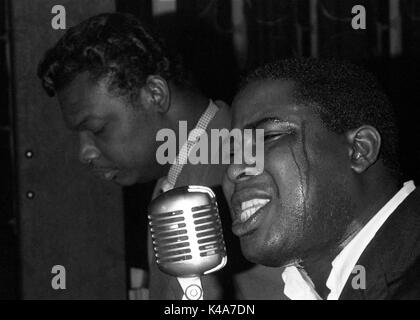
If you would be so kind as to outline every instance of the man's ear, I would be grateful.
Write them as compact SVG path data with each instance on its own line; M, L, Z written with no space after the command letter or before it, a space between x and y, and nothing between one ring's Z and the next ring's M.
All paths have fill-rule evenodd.
M349 144L349 155L350 159L351 167L356 173L361 173L368 169L372 165L377 161L379 155L381 144L381 137L378 131L373 127L368 125L364 125L356 129L348 131L346 134L346 137Z
M146 108L153 108L157 111L161 113L165 113L169 110L170 106L170 90L168 84L165 79L159 76L153 75L147 77L145 85L142 88L143 102Z

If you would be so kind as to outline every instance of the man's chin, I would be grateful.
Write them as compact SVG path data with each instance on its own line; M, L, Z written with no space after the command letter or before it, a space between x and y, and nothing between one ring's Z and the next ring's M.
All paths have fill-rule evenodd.
M122 174L118 174L112 181L114 183L122 187L126 187L131 186L139 182L137 177L134 175L128 175L121 173Z
M269 267L281 267L287 265L289 262L294 260L294 257L290 254L283 252L274 248L270 248L265 245L257 245L255 241L251 242L241 240L241 249L244 256L247 260L253 263L263 265Z
M247 260L253 263L259 264L266 265L267 261L266 255L262 252L262 248L259 247L261 246L257 246L255 242L251 242L243 239L240 239L241 249L244 256Z
M131 186L137 184L143 184L151 182L158 179L158 178L154 177L144 176L140 174L134 172L126 173L127 172L117 175L116 178L112 181L121 186Z

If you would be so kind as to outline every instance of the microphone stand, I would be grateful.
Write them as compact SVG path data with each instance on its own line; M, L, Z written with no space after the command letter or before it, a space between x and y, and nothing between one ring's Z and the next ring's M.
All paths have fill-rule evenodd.
M177 279L184 293L182 300L203 300L203 291L200 277L177 277Z

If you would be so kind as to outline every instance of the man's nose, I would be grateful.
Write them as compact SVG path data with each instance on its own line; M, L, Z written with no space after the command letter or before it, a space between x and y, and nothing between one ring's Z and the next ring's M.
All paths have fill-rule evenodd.
M85 132L81 132L79 136L80 142L79 159L83 164L87 164L95 160L100 157L100 153L99 149L95 146L93 139L89 136L89 133Z
M261 174L264 166L264 138L263 131L256 131L254 139L254 133L249 129L245 129L243 132L232 130L233 140L231 140L231 150L233 150L233 154L231 154L231 159L233 163L229 165L226 175L231 182L238 183L246 180L253 176ZM255 156L252 154L255 153Z
M227 170L227 176L231 182L236 183L242 182L245 181L253 176L255 176L262 173L261 172L261 171L257 169L254 165L240 164L230 164Z

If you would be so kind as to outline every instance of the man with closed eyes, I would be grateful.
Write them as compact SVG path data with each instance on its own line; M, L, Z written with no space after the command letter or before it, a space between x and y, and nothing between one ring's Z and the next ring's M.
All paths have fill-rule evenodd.
M284 294L291 299L420 299L420 192L411 181L403 181L398 159L398 137L396 123L389 101L375 79L368 73L353 65L337 61L323 61L312 59L292 59L272 63L257 69L246 78L233 102L233 129L264 129L264 170L251 172L248 164L231 164L226 172L223 187L231 208L233 234L239 237L243 254L249 261L272 267L285 267L282 277L285 282Z

